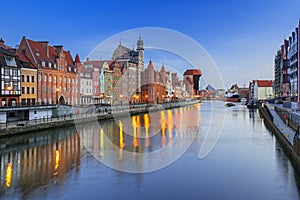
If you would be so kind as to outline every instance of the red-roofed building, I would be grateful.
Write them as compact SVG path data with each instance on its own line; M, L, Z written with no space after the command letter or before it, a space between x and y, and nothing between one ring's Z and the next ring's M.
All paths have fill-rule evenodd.
M251 91L250 94L250 98L252 98L252 95L255 99L260 100L267 100L273 98L273 80L254 80L249 83L249 90ZM252 83L254 83L254 87L252 87Z
M75 105L79 104L79 94L78 90L79 86L77 78L77 70L71 55L69 51L65 51L61 45L57 46L50 46L47 41L43 41L39 42L27 39L26 37L23 37L17 52L26 56L26 57L38 70L38 88L37 92L38 98L37 100L38 104L55 104L57 103L62 104Z
M192 86L193 90L193 94L190 93L191 96L196 95L199 93L199 80L202 74L202 72L198 69L189 69L185 71L183 75L185 79L186 79L188 80L184 82L191 84L189 85ZM189 87L188 85L187 89Z

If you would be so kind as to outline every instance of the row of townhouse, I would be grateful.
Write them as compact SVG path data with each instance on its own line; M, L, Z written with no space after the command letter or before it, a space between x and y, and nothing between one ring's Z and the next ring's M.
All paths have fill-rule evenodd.
M275 97L280 100L284 101L291 102L290 104L285 104L294 109L299 109L300 97L299 92L300 94L300 86L299 88L300 81L299 76L300 78L300 69L299 71L300 64L298 60L300 56L300 46L299 42L300 28L300 19L298 25L295 29L287 39L284 39L283 43L278 50L275 56L274 61L274 76L275 78L274 83L274 87Z
M197 94L199 87L200 70L187 70L184 75L184 80L180 80L177 74L166 70L163 64L160 71L155 70L151 60L145 70L144 64L144 43L140 36L137 42L137 46L136 50L127 48L120 43L113 53L111 60L90 60L88 57L85 62L81 62L78 54L73 61L70 51L65 50L62 45L57 45L51 46L48 41L36 41L23 37L17 50L5 45L1 38L0 42L1 96L1 107L12 106L47 105L63 104L74 106L92 104L115 104L120 105L124 104L145 103L160 103L177 99L190 98Z

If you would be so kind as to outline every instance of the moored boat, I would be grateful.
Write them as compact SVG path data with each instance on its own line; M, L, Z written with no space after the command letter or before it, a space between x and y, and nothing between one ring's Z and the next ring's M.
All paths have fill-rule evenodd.
M229 93L225 94L225 101L228 102L239 102L240 100L240 95L236 93L232 94L233 93Z
M241 105L246 105L247 103L247 99L246 98L242 98L241 101Z

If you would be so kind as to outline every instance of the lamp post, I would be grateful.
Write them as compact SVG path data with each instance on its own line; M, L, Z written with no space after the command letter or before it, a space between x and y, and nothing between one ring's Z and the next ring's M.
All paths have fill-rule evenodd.
M121 104L122 106L122 100L123 96L124 95L120 94Z
M60 91L59 88L56 88L56 104L58 104L58 92Z
M9 95L11 95L12 87L13 86L8 86L7 88L9 92ZM10 98L9 100L8 98L8 106L9 104Z

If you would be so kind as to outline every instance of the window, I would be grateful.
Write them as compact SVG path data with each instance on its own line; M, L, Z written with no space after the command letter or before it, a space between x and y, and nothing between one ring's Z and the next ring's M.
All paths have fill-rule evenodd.
M21 88L22 94L25 94L25 87L23 87Z
M66 83L66 78L64 78L64 83Z
M43 61L42 63L42 67L45 67L45 62Z
M39 81L41 81L41 75L39 75L38 78Z
M56 77L54 77L54 83L56 83Z
M12 66L16 67L17 66L14 58L15 57L5 56L5 59L7 66Z
M24 75L21 75L21 81L24 82L25 80L24 79Z
M45 74L44 79L45 83L47 80L47 76Z
M27 87L27 94L30 94L30 87Z
M35 81L35 76L31 76L31 82L34 83Z
M35 94L35 88L33 86L31 89L31 94Z
M26 54L26 50L24 49L22 49L22 54L25 55Z
M71 79L69 77L68 79L68 83L70 84L71 83Z
M29 82L30 82L30 76L28 74L26 77L26 81Z
M52 77L50 75L48 78L50 83L51 81L52 83Z
M59 78L59 82L61 83L62 82L62 78L60 76Z
M74 79L72 79L72 84L74 84Z

